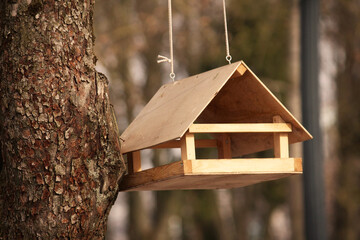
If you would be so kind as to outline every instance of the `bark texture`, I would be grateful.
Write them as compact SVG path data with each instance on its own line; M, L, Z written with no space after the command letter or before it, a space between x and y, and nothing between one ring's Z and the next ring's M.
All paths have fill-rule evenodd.
M95 71L94 66L96 59L93 52L94 40L92 26L92 17L94 0L81 1L77 0L5 0L0 3L0 171L0 239L103 239L105 234L107 215L118 191L118 183L125 170L125 166L121 157L117 126L108 97L107 80L105 76Z

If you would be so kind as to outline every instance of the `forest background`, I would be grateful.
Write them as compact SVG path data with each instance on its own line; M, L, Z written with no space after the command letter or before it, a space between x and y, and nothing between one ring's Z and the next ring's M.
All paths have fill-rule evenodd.
M304 239L304 204L302 176L293 177L232 190L200 191L175 191L120 193L109 217L107 239L226 239ZM329 239L360 239L360 229L357 225L360 220L360 193L359 189L360 173L360 81L360 0L332 0L321 2L319 43L320 65L319 73L320 95L320 121L323 143L326 223ZM112 0L102 1L98 0L95 7L94 25L96 40L97 69L109 78L111 102L114 106L121 133L162 84L170 81L168 64L156 64L158 54L169 56L167 0ZM298 0L227 0L230 49L234 61L243 60L297 118L301 120L300 65L300 9ZM173 0L174 38L174 48L176 80L227 64L225 57L225 44L222 5L220 0ZM144 164L148 167L176 160L178 153L171 151L144 152ZM301 156L301 143L290 148L293 156Z

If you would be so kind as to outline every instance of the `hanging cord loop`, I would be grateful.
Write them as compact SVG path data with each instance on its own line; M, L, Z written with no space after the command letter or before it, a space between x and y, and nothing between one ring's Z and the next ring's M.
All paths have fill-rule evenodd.
M158 55L158 59L157 62L160 63L165 62L169 62L171 67L170 77L174 83L175 77L174 68L173 43L173 39L172 14L172 9L171 0L168 0L168 6L169 30L169 37L170 55L170 59L164 56L160 55Z
M229 44L228 34L227 23L226 8L226 4L225 0L223 0L223 4L224 20L225 35L226 47L226 59L229 63L230 64L231 64L232 56L230 55Z

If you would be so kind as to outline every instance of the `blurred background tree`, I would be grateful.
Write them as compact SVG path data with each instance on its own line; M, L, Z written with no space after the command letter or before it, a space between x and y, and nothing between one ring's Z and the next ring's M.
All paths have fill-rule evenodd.
M324 5L324 17L328 26L326 34L330 37L332 43L336 48L336 63L337 71L335 72L336 86L336 100L337 108L336 125L339 136L336 147L338 150L338 161L335 166L336 178L332 187L333 197L332 213L333 217L330 222L333 239L360 239L360 230L357 223L360 221L360 193L359 189L360 173L360 98L359 90L360 86L360 0L336 0Z
M295 239L304 239L302 181L301 175L284 179L231 190L203 191L177 191L120 193L110 215L108 227L108 239ZM326 205L330 239L359 239L360 231L356 225L360 217L359 163L360 115L359 83L360 73L360 2L356 0L323 1L321 13L321 28L320 49L321 61L320 78L322 115L321 121L324 138L326 197ZM158 54L169 56L167 0L109 0L97 1L95 11L96 50L98 59L98 70L106 74L110 81L110 96L116 112L120 130L122 132L162 84L169 81L169 65L156 63ZM299 85L300 44L299 11L299 0L275 0L227 0L227 7L230 48L234 61L244 60L259 77L290 110L297 118L301 119ZM173 0L175 73L179 79L225 65L225 50L222 2L213 0ZM147 167L167 163L178 158L178 152L168 151L157 151L153 153L144 151L144 157ZM291 150L295 156L301 156L301 145L294 145Z

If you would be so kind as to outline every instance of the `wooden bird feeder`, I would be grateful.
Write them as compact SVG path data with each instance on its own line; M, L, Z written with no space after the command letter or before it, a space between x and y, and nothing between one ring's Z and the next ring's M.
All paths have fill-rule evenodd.
M120 186L121 191L193 189L212 189L240 187L260 182L282 178L290 175L302 173L302 158L289 158L289 144L308 140L313 138L307 131L242 61L178 81L166 84L160 88L156 94L124 132L121 137L124 141L122 147L122 152L128 155L128 173L124 178ZM141 170L140 149L181 148L181 161L175 162L145 170ZM218 152L218 159L196 159L196 148L216 148ZM261 151L274 148L274 158L238 158L245 155ZM210 133L213 139L198 139L194 136L203 133Z

